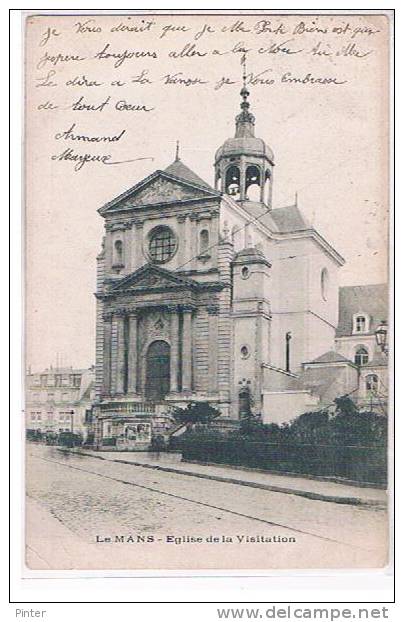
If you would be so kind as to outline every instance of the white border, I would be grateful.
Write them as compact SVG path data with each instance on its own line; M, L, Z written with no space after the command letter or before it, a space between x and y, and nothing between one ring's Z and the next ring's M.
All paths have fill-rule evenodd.
M392 595L391 589L392 579L391 572L316 572L310 571L265 573L265 577L247 573L249 577L235 577L236 573L203 573L192 573L193 577L184 579L182 573L171 573L169 579L158 579L159 573L147 573L148 578L128 579L128 573L119 573L122 579L100 578L109 577L116 573L100 572L90 573L95 580L83 579L83 573L76 572L73 579L63 579L64 573L53 573L54 579L21 579L22 524L21 509L22 474L22 450L21 381L23 370L20 346L22 313L20 292L22 288L21 261L21 167L21 84L19 70L22 50L21 33L21 11L12 15L12 137L12 200L11 207L12 243L11 247L12 269L12 345L11 366L12 372L11 395L12 399L11 444L13 449L11 458L12 470L12 594L13 600L31 603L38 602L82 600L88 602L103 600L120 602L165 600L169 601L264 602L286 601L299 602L390 602ZM99 620L107 619L113 612L111 606L92 605L91 616L97 615ZM206 619L206 606L192 607L193 619ZM55 8L47 11L32 9L27 12L66 13L77 13L75 9L62 10ZM287 10L276 10L277 14L304 10L292 2ZM58 607L58 620L68 619L62 607ZM102 9L91 9L85 12L95 13L120 12ZM306 13L330 12L323 6L321 10L310 10ZM378 9L363 8L362 11L380 13ZM164 619L164 605L158 607ZM4 45L7 39L3 34L2 41ZM343 9L334 13L347 13ZM127 13L133 10L121 9ZM166 9L169 14L174 9ZM72 612L69 606L69 619Z

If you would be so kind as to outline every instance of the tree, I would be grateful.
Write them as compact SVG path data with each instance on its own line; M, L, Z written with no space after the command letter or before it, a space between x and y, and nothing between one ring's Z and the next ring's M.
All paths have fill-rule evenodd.
M360 411L352 400L348 396L343 396L334 400L336 406L335 413L330 422L332 442L343 445L384 445L387 441L387 417L373 412Z
M174 419L179 423L187 424L191 426L195 424L209 424L221 414L219 410L210 405L209 402L190 402L185 409L176 407L173 412Z

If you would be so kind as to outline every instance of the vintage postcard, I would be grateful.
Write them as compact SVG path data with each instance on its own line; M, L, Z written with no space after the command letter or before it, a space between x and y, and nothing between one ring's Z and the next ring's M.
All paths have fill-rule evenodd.
M61 14L25 14L25 256L26 260L25 415L25 563L28 571L80 570L171 571L338 569L381 569L389 565L388 469L389 399L389 123L392 16L389 12L281 13L239 11Z

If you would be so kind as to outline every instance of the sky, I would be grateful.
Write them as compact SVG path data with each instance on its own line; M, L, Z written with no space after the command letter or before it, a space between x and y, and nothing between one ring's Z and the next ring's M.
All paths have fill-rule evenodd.
M297 192L299 209L347 261L340 271L340 285L379 283L387 280L388 173L388 18L362 15L310 16L264 15L256 13L243 15L45 16L29 17L26 26L25 138L26 294L27 315L26 338L26 363L36 371L57 362L84 368L95 361L95 289L96 257L101 248L103 220L97 211L101 206L154 171L168 166L174 159L177 139L180 143L180 158L203 179L213 184L213 163L215 150L234 133L234 116L239 112L242 53L246 48L248 85L252 112L256 118L256 135L264 139L275 153L273 207L293 204ZM61 158L67 149L125 163L108 165L99 161L87 162L77 171L74 162ZM64 138L64 133L73 127L72 133L92 137L121 136L117 142L82 143Z

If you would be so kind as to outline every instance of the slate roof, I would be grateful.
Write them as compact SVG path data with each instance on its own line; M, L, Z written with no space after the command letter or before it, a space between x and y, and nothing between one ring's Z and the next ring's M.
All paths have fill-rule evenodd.
M274 154L271 148L267 145L263 139L253 136L240 136L238 137L229 138L217 149L215 156L215 162L217 162L220 158L232 155L238 155L242 154L246 155L265 156L272 164L274 160Z
M213 190L213 189L208 183L203 180L195 173L180 160L178 158L163 171L176 177L197 185Z
M370 317L369 329L369 333L373 333L382 320L388 320L388 289L387 284L376 284L370 285L339 287L339 323L336 332L337 337L352 335L352 319L354 314L365 313Z
M312 228L296 205L291 206L288 206L274 209L270 212L272 220L276 223L277 227L280 232L288 232L308 229Z
M346 363L353 363L349 359L334 351L330 350L313 360L309 362L310 364L332 363L337 363L341 362Z
M376 349L374 354L373 359L370 360L364 365L361 367L386 367L388 364L388 360L387 356L380 351L381 350Z
M254 220L257 220L264 225L269 229L274 232L279 232L278 226L272 217L272 213L276 210L270 210L263 203L250 201L243 202L243 208L252 216Z

